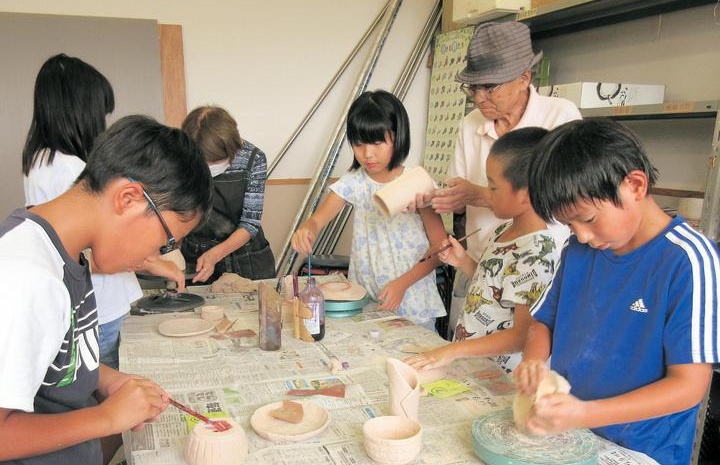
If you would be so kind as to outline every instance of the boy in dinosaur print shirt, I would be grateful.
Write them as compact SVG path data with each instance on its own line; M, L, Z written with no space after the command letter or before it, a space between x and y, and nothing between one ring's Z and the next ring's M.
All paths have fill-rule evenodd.
M533 149L547 132L540 128L524 128L509 132L494 144L487 161L489 205L496 217L510 220L497 228L478 263L474 262L458 242L451 238L447 239L453 247L439 256L441 260L461 269L467 276L473 276L467 292L463 313L458 320L453 343L413 357L406 361L420 371L445 365L457 358L472 356L491 356L504 371L510 372L520 363L522 350L531 321L529 309L540 297L552 279L559 256L559 251L546 223L535 212L530 204L528 190L528 167L533 154Z

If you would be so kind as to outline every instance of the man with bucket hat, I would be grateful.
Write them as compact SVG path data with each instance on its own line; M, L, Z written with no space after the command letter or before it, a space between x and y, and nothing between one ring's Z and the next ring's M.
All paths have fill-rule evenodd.
M467 251L473 259L478 260L490 236L500 223L487 206L487 180L485 165L490 149L496 140L509 131L523 127L538 126L549 130L571 120L582 119L579 111L572 102L559 98L539 96L532 83L531 68L542 59L542 52L533 53L529 29L525 24L517 22L490 23L478 26L468 47L466 67L456 77L465 93L474 101L476 108L462 120L456 143L454 159L449 168L448 188L435 190L431 195L424 198L422 203L430 202L437 213L466 213L466 231L482 228L480 232L467 239ZM462 308L468 278L458 273L454 288L449 328L453 328L459 312ZM565 228L554 227L553 232L560 247L570 232Z

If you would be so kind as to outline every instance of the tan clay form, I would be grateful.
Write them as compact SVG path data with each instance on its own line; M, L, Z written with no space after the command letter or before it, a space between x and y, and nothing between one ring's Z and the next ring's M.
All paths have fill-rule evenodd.
M318 286L322 292L325 300L340 301L355 301L363 299L367 293L366 289L362 286L356 283L348 282L327 282Z
M221 320L224 316L224 310L221 306L213 305L203 306L201 309L201 317L207 320L214 321Z
M185 448L185 459L189 465L240 465L246 460L248 453L248 439L242 427L233 420L225 420L233 426L228 431L216 432L213 427L200 422L193 428Z
M211 331L214 327L214 322L197 318L174 318L161 322L158 326L158 332L162 335L170 337L183 337L199 335Z
M285 443L301 441L311 438L323 432L329 424L331 419L330 413L318 405L308 401L295 401L303 406L303 418L301 422L296 424L280 420L272 417L271 411L282 407L283 402L275 402L261 407L254 412L250 419L250 423L254 431L260 436L272 442L281 444Z
M416 194L429 192L434 189L435 185L431 177L423 167L417 166L405 172L400 176L376 191L373 197L373 201L385 216L393 216L403 211L411 201L415 200Z
M417 371L409 365L395 358L388 358L386 362L386 370L389 382L389 387L390 409L392 415L404 417L414 420L418 420L418 413L420 393L420 385Z
M257 284L252 281L234 273L223 273L219 279L212 283L210 290L215 293L227 293L250 292L257 290Z
M516 428L523 432L527 432L525 426L527 418L534 406L536 401L546 395L558 393L562 393L566 394L570 392L571 387L568 381L560 375L554 371L549 371L539 384L535 395L530 396L517 392L513 400L513 417Z
M406 464L414 460L422 449L422 427L417 421L397 416L383 416L367 420L363 426L364 441L365 449L371 459L382 464L399 465Z
M186 263L184 258L179 248L172 251L162 255L159 258L163 260L169 261L173 263L181 270L186 270Z

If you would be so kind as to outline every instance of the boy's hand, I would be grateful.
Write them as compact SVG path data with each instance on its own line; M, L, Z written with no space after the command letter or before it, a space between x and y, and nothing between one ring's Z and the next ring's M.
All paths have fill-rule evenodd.
M378 300L382 302L377 308L381 310L394 310L398 308L402 301L407 288L400 280L396 279L387 284L383 289L378 296Z
M467 256L467 254L461 244L452 236L448 236L448 239L442 242L441 248L451 244L451 247L438 254L439 259L444 263L448 264L455 267L460 267Z
M166 278L177 283L177 292L185 292L185 275L183 271L179 269L177 265L173 262L156 257L152 257L145 260L142 266L142 268L153 275Z
M306 226L301 225L296 231L292 238L291 243L295 251L299 253L309 254L312 253L313 246L315 239L313 232Z
M549 372L549 369L544 361L532 359L532 360L523 361L513 372L513 376L515 380L517 390L521 393L532 397L536 392L540 383Z
M224 257L213 247L201 255L196 262L196 270L197 274L192 281L193 283L200 282L204 282L212 276L216 264Z
M534 408L528 417L526 423L526 427L529 432L536 435L546 435L557 434L572 429L585 427L584 420L587 416L588 402L583 401L569 394L561 394L557 393L544 396L537 400Z
M120 433L129 429L137 431L143 428L145 422L152 420L165 410L168 405L168 394L154 382L143 378L128 377L98 408L102 410L110 421L111 433Z
M405 358L404 361L420 372L448 365L449 364L456 359L455 351L451 344L426 352Z
M420 193L416 194L415 199L409 203L403 211L404 212L413 213L422 208L428 207L430 204L434 194L434 189L425 193Z

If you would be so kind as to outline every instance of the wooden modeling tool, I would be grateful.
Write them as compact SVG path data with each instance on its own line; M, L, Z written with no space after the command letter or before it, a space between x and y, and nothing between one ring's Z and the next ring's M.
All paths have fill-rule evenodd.
M442 247L436 251L426 255L418 262L423 262L430 259L434 257L440 253L452 247L452 243ZM478 229L456 240L459 242L461 242L482 230L482 228L478 228Z
M222 420L211 420L200 413L196 412L171 398L168 398L168 400L172 405L181 410L187 413L209 425L214 427L215 431L219 432L226 431L233 427L226 421Z

